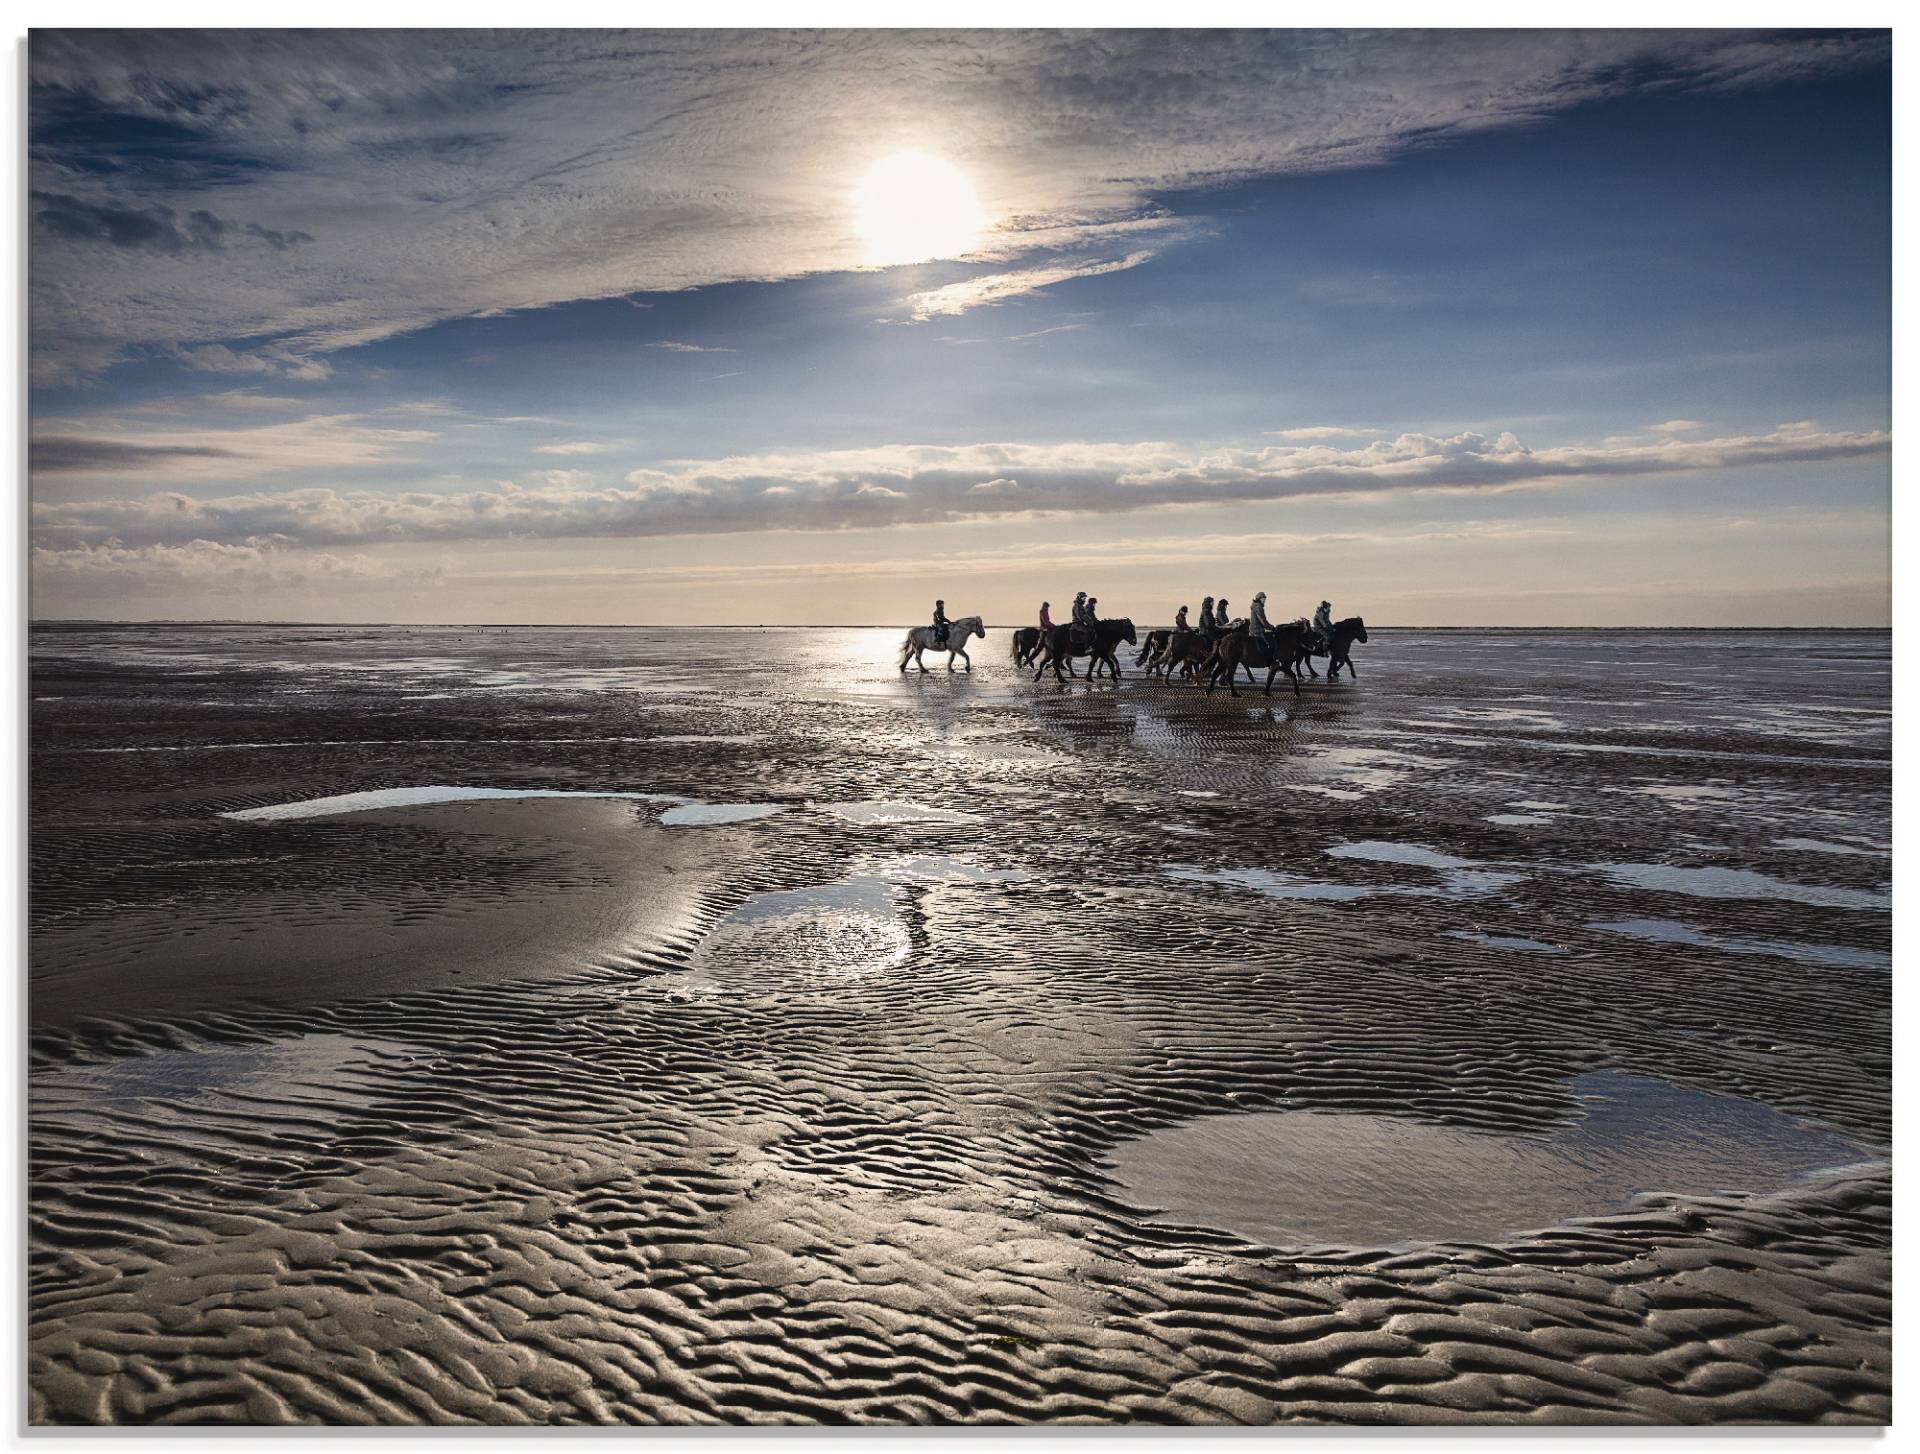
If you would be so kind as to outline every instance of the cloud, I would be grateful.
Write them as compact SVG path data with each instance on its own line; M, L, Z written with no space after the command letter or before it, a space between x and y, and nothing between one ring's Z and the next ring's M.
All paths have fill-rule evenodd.
M733 353L739 350L726 347L700 345L681 341L660 341L647 344L649 348L679 353L698 354Z
M232 479L304 469L345 469L387 461L410 445L423 444L438 437L435 431L381 427L366 423L367 415L348 414L319 416L246 428L162 431L100 432L101 424L46 426L29 441L33 475L52 473L139 479Z
M269 539L226 543L197 539L174 545L125 546L117 541L60 548L35 547L30 554L31 577L36 591L51 589L68 598L120 598L131 590L194 584L223 591L262 592L312 584L390 578L395 572L359 556L292 550L283 542ZM405 572L410 579L424 573L411 565Z
M551 455L584 455L602 453L612 447L602 443L590 441L570 441L534 446L532 452Z
M1336 426L1305 426L1287 429L1267 431L1269 436L1295 441L1310 441L1358 436L1369 432L1361 429Z
M1247 178L1362 166L1643 88L1726 88L1822 74L1886 59L1887 33L1708 31L697 31L329 32L38 29L30 38L30 180L40 211L31 279L36 378L71 381L154 344L204 345L276 337L307 358L460 317L862 266L845 213L847 185L887 151L925 144L968 173L996 227L978 251L1036 287L1040 256L1113 261L1175 212L1205 208L1196 191ZM949 294L941 310L1018 295L1003 284Z
M58 435L32 439L30 446L30 470L34 475L56 473L103 474L139 474L185 462L240 459L244 457L232 449L209 445L141 443L110 438Z
M204 394L151 399L127 406L127 413L139 415L170 415L221 410L238 411L276 411L295 410L306 407L306 401L294 396L263 394L247 389Z
M270 345L256 350L237 351L223 344L213 343L193 346L175 346L171 351L173 356L190 371L226 374L260 374L310 381L326 379L331 375L331 367L325 360L295 354L284 348Z
M1142 249L1117 260L1101 260L1054 264L976 277L910 296L903 301L913 322L924 322L936 317L959 315L977 307L992 306L1037 293L1044 288L1067 281L1118 272L1142 265L1158 254L1155 250Z
M1693 432L1711 427L1706 422L1686 419L1674 419L1647 426L1650 432L1662 434L1675 434Z
M31 525L37 543L67 547L113 539L134 545L277 537L309 546L530 537L630 538L775 530L819 531L937 523L1028 513L1091 514L1403 491L1494 491L1569 482L1670 475L1752 466L1815 463L1884 455L1891 445L1885 432L1745 436L1633 446L1565 446L1532 450L1510 433L1442 436L1408 433L1345 450L1317 444L1193 451L1165 444L897 446L796 455L745 456L633 471L620 486L594 485L583 471L547 471L530 487L379 493L316 488L207 497L166 490L149 496L35 504Z
M176 253L189 251L224 252L229 242L259 240L278 252L315 240L309 233L266 228L256 223L234 224L205 209L195 209L181 219L169 205L157 204L146 207L91 203L69 194L35 191L31 195L34 221L47 233L70 242L96 242L123 249Z

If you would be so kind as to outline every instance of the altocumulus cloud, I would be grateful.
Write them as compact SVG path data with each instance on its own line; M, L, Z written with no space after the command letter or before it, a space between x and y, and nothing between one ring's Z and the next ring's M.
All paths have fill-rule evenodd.
M846 187L886 151L931 138L973 178L988 215L1004 220L979 249L1000 280L922 301L931 316L1138 256L1169 210L1204 208L1192 189L1250 177L1378 163L1408 149L1508 126L1643 86L1717 88L1816 74L1885 57L1884 33L1700 31L1184 32L542 32L40 31L30 37L30 183L38 196L32 294L35 377L70 380L149 348L274 337L301 359L456 317L860 266L845 212ZM134 139L158 130L176 139L163 156L141 154Z
M1883 454L1891 447L1886 432L1792 432L1690 441L1529 449L1512 434L1401 435L1348 450L1315 445L1187 452L1165 444L902 446L814 454L739 457L633 471L620 486L595 487L573 471L554 471L532 489L506 484L488 490L394 493L344 492L321 488L208 497L167 490L147 497L36 504L31 520L36 542L55 549L115 542L124 547L276 539L308 547L518 537L639 537L769 530L818 531L946 522L1022 513L1095 513L1406 490L1482 491L1773 464L1809 463Z
M29 565L36 588L50 587L72 596L119 597L129 585L152 586L198 585L220 590L267 591L312 584L391 578L392 573L358 556L341 556L330 552L290 550L285 542L271 539L224 543L200 539L177 545L126 546L117 541L63 548L33 547ZM436 572L409 567L408 578L429 576Z

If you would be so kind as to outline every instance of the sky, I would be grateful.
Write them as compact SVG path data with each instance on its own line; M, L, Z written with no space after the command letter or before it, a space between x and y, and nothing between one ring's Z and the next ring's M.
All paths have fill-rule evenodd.
M599 623L908 623L947 610L1017 625L1087 589L1107 614L1163 625L1179 606L1266 590L1276 620L1316 606L1400 625L1885 625L1890 619L1891 76L1886 32L1618 31L40 32L30 39L31 581L35 618Z

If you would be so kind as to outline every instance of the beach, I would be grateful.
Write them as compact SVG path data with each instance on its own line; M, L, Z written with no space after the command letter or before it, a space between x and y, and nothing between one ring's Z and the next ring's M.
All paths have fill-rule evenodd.
M30 1416L35 1423L1728 1423L1885 1423L1891 1414L1891 638L1889 632L1388 630L1353 650L1359 678L1236 697L1144 681L1035 683L991 625L967 672L898 672L900 630L44 624L31 643Z

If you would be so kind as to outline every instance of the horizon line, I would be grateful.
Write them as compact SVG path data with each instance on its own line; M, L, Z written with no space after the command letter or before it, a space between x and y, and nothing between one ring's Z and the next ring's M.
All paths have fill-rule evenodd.
M29 629L44 626L241 626L450 629L745 630L904 630L927 624L871 622L649 623L483 621L466 622L301 620L278 618L146 618L28 617ZM1763 624L1735 625L1673 624L1654 625L1598 624L1570 625L1536 624L1418 624L1394 623L1370 625L1368 630L1441 631L1623 631L1880 632L1892 632L1892 622L1881 625ZM1024 630L1036 623L983 623L988 630Z

